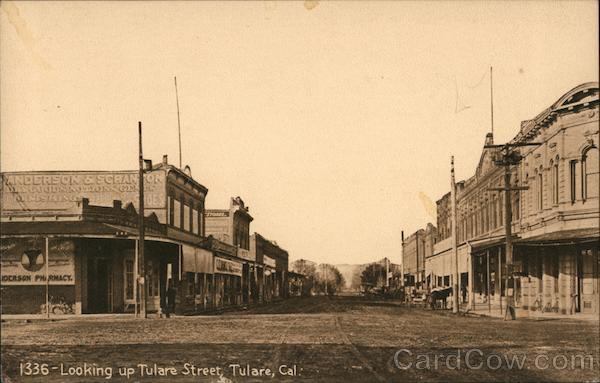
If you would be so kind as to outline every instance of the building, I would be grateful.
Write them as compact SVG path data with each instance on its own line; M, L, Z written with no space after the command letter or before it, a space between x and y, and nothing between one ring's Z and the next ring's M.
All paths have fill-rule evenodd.
M421 289L425 276L425 230L420 229L402 241L403 253L403 261L404 285L413 287L416 289Z
M256 261L256 268L255 277L257 292L252 301L258 303L269 302L275 299L283 298L287 298L289 294L288 290L289 286L287 271L288 271L288 262L289 256L287 251L283 249L274 241L269 240L258 233L254 233L250 239L250 252Z
M287 270L287 252L261 237L250 252L249 226L252 218L240 197L232 198L229 210L204 210L208 189L193 179L189 166L182 170L170 165L165 155L162 162L144 170L145 239L144 275L138 262L139 235L139 175L138 171L75 171L9 172L1 174L2 182L1 242L2 314L39 314L46 311L46 301L50 304L50 311L66 314L134 312L143 287L147 300L147 312L160 312L165 306L167 286L173 286L177 291L176 308L179 313L191 313L259 301L259 286L266 286L267 302L273 297L286 297L288 289ZM260 268L256 261L257 245L260 250Z
M430 223L429 222L424 230L423 244L424 260L423 265L426 276L425 281L425 286L430 288L433 286L434 282L431 274L426 272L431 269L428 269L427 266L428 261L430 260L434 253L434 247L437 241L437 227Z
M519 164L511 167L512 186L528 187L527 190L513 191L510 196L512 208L510 212L515 270L514 295L517 309L568 314L585 313L595 314L599 312L598 244L600 237L599 218L599 174L598 83L585 83L572 89L531 120L523 121L511 144L537 143L521 147L517 152L522 158ZM498 149L484 147L474 176L457 184L457 210L458 262L461 288L463 301L468 301L472 309L483 303L502 307L506 305L507 280L504 218L504 194L490 189L504 186L504 169L493 162L499 159ZM431 261L427 262L428 273L443 278L444 286L453 272L450 203L449 193L438 201L438 238ZM489 132L483 146L493 144L493 136Z
M227 285L229 289L239 290L240 303L249 303L253 300L250 297L257 294L257 287L254 282L256 278L254 274L256 266L256 259L250 251L250 224L254 218L249 213L249 208L245 206L244 202L239 196L231 199L229 209L207 209L205 213L206 215L206 235L213 237L223 243L233 246L234 252L233 257L227 257L228 261L236 264L235 268L240 270L240 274L227 274L220 278L218 282L219 289L224 289Z
M137 269L135 265L138 233L137 220L139 179L137 171L36 171L2 173L2 292L3 312L24 311L39 312L39 291L43 289L45 302L45 275L53 276L64 275L64 279L48 281L54 293L53 298L69 305L74 313L111 312L134 311ZM163 162L147 170L144 176L145 215L150 225L146 245L144 285L146 289L148 311L159 311L164 304L165 288L171 279L177 286L181 278L181 247L196 246L202 238L204 201L208 190L191 178L189 168L185 172L168 164L165 155ZM35 303L28 305L21 304L28 299Z

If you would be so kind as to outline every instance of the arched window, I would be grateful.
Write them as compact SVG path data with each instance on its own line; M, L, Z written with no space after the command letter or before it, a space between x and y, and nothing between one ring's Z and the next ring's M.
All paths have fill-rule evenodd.
M550 163L551 174L552 190L552 202L554 205L558 204L559 200L559 183L558 170L559 172L558 165L559 160L558 156L557 156L555 161L551 160Z
M495 229L496 229L498 225L497 222L497 197L494 195L492 203L492 228Z
M543 194L544 196L543 173L543 169L541 166L538 175L538 208L540 211L543 210L544 205L544 201Z
M503 215L504 209L504 193L499 193L498 202L498 213L499 217L498 224L499 227L503 227L504 225L504 213Z
M582 156L582 195L583 199L596 198L599 196L599 190L600 186L599 179L599 152L597 147L594 146L587 149Z
M570 166L570 195L571 203L575 203L577 196L576 190L577 176L577 160L571 160L569 164Z

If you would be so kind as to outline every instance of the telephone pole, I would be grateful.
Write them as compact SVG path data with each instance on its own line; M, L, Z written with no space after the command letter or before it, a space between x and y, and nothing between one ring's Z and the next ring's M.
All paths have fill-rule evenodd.
M144 210L144 163L142 147L142 123L138 121L139 145L139 222L138 226L139 232L138 248L139 268L140 302L140 313L142 318L147 318L146 305L145 271L145 260L144 251L145 233Z
M504 167L504 186L500 188L490 188L489 191L495 191L504 192L504 209L505 243L506 265L506 277L507 281L505 284L507 301L504 319L516 320L516 315L514 305L514 271L512 233L512 215L511 192L523 190L527 190L529 187L515 186L511 186L511 166L518 165L521 161L523 157L514 148L526 146L537 146L541 143L508 143L497 145L485 145L484 149L500 149L501 158L494 160L495 165Z
M452 240L452 249L454 269L453 278L453 313L459 313L459 288L458 257L458 252L457 245L458 247L457 224L457 202L456 189L454 165L454 155L451 158L451 212L452 218L451 222Z

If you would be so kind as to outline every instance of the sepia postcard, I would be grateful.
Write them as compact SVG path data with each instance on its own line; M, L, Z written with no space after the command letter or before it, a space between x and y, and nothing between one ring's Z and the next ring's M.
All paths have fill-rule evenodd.
M600 382L600 204L599 3L595 1L35 1L1 0L0 5L0 256L1 382L215 382Z

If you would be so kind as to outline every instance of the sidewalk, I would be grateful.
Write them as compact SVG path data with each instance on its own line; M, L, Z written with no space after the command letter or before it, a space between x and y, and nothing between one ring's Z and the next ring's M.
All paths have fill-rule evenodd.
M8 321L53 321L72 320L91 319L112 320L135 319L135 315L132 313L111 313L109 314L88 314L78 315L74 314L56 315L52 314L48 317L44 314L2 314L1 319L3 322ZM153 313L148 315L149 318L158 318L157 314Z
M548 312L543 312L528 310L520 308L516 308L516 318L519 319L542 320L573 320L596 321L600 320L599 314L583 314L579 313L571 315ZM501 310L500 305L492 303L491 311L487 303L476 303L474 309L466 311L466 305L461 304L461 311L469 315L493 317L498 318L504 318L506 309L506 305L503 305Z

